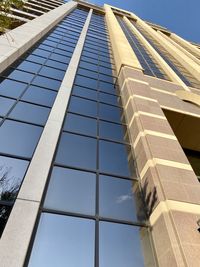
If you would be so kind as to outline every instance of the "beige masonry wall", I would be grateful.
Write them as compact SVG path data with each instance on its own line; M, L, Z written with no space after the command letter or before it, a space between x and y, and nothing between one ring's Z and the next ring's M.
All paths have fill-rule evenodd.
M149 212L153 239L159 266L160 267L178 266L197 267L200 265L200 261L198 255L200 251L200 241L196 223L197 219L200 215L200 188L199 183L181 147L168 122L147 80L141 71L135 70L128 67L123 67L119 76L119 82L124 109L129 130L129 134L131 141L141 181L141 186L145 188L145 196L146 202ZM177 85L172 84L170 89L175 89ZM168 90L164 97L170 95ZM154 79L154 86L156 81L160 79Z

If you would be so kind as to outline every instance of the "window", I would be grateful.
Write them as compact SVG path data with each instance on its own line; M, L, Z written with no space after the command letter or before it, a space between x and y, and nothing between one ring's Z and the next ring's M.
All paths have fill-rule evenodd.
M84 99L77 97L72 96L70 102L69 107L69 111L71 112L78 113L82 115L92 116L93 117L97 117L97 102L92 101Z
M41 65L34 63L24 60L24 61L20 63L17 67L17 69L24 70L22 71L27 71L32 73L36 73L40 70L41 66Z
M96 137L97 133L97 121L94 119L84 117L73 114L68 113L66 118L63 130L65 131L69 131L82 134L94 136Z
M99 267L120 267L124 266L129 267L145 267L142 253L141 242L142 229L128 225L114 223L102 222L100 224L99 259Z
M42 75L46 76L47 77L56 79L61 80L62 80L65 74L65 71L59 70L57 69L44 66L43 66L39 73Z
M27 124L13 121L9 120L6 120L0 128L0 153L9 154L18 156L22 157L26 157L30 158L31 157L33 153L40 136L42 131L42 128L40 127Z
M101 104L100 102L99 107L99 115L100 119L102 119L107 120L112 122L116 122L120 123L121 121L120 117L121 115L121 109L117 107L111 106L105 104Z
M24 82L30 83L34 76L34 74L28 73L23 71L17 70L13 70L7 77L11 79L12 79Z
M15 100L10 99L2 97L0 97L0 116L5 116L14 104L15 102Z
M58 150L56 158L56 163L80 168L92 169L96 169L96 141L95 139L77 135L67 133L63 133L61 139L58 149Z
M18 98L20 96L27 86L27 84L7 79L4 79L0 84L0 95L6 96L14 98Z
M94 225L95 227L94 221L90 220L52 214L43 213L41 217L30 260L28 266L31 267L42 267L46 266L50 267L61 266L66 266L66 262L68 266L82 267L94 267L94 238L95 232Z
M44 204L44 208L63 211L86 214L95 214L95 201L96 179L96 175L92 173L86 172L70 169L66 169L58 167L54 167L51 177L50 182Z
M100 140L99 143L99 168L101 172L113 174L123 176L130 176L127 159L127 154L126 150L125 145L109 142Z
M28 161L12 158L1 156L0 157L0 178L1 176L0 183L0 201L12 201L15 199L26 171L27 167L29 163Z
M83 76L77 75L75 80L75 84L78 85L82 86L95 90L97 89L97 80L88 78Z
M101 138L104 138L117 141L122 142L124 141L124 137L123 126L119 124L112 123L101 121L99 121L99 134Z
M56 92L44 89L34 86L29 86L28 90L25 93L21 99L32 103L49 106L50 108L53 104L56 96Z
M78 96L93 100L97 101L97 91L91 90L92 89L87 89L83 87L77 86L75 85L73 88L72 94L76 96Z
M45 88L53 90L58 91L59 87L60 89L61 82L56 80L50 79L42 76L39 76L35 77L35 78L32 83L35 85L45 87Z
M137 194L133 195L133 190L135 190L134 185L136 186L135 182L133 181L107 176L100 175L99 190L99 194L100 198L99 203L99 210L100 216L110 218L116 219L120 219L126 221L138 221L138 219L135 198ZM142 215L140 215L141 220Z

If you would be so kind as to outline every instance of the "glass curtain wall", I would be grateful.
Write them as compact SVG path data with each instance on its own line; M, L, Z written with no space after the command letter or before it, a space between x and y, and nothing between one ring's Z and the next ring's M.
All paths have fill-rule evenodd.
M2 233L21 185L23 179L45 125L61 83L64 76L81 31L83 25L85 21L85 17L79 19L79 10L77 9L71 13L66 17L40 41L4 72L0 76L0 237Z
M117 19L123 31L133 50L136 55L138 60L140 63L143 69L144 74L158 78L167 80L171 80L169 78L155 60L151 54L141 42L137 36L133 33L122 17L118 16L116 16Z
M200 88L200 82L179 63L163 46L145 30L133 20L130 20L130 21L146 39L157 52L166 62L173 70L186 85L192 87L196 88Z
M122 109L119 103L119 97L115 88L116 77L114 75L114 68L109 39L103 15L93 12L71 95L55 157L50 175L46 193L44 199L33 245L30 249L30 257L27 261L28 267L58 266L91 267L122 267L145 266L144 262L141 239L145 236L148 231L144 209L140 200L140 192L138 186L136 174L130 171L127 155L130 146L124 138L124 130L125 126L121 121ZM80 12L79 17L86 16L86 12Z

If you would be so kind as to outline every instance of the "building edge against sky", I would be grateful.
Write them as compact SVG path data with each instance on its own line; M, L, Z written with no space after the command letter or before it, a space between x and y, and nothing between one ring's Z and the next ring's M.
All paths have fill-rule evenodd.
M50 252L43 250L46 245L52 253L45 235L44 228L52 243L57 242L57 247L62 246L71 252L71 256L86 260L88 267L122 266L120 260L124 260L127 266L157 266L161 267L176 266L200 266L200 239L197 222L200 217L200 189L197 176L200 176L200 147L199 143L200 123L200 53L199 46L190 43L164 28L145 22L131 12L106 5L100 7L84 2L70 2L60 5L62 1L38 1L32 0L27 2L30 8L50 8L41 15L11 31L7 37L0 36L0 69L1 73L0 98L3 107L1 111L0 139L1 175L1 182L8 180L6 185L9 189L11 181L16 174L21 180L14 198L1 193L0 208L5 211L5 207L13 208L10 215L0 240L0 262L3 267L44 266L38 259L42 259ZM86 206L77 203L74 195L68 192L69 198L63 192L62 185L74 188L79 184L83 187L78 196ZM133 201L136 207L132 211L135 217L129 214L132 209L123 203L122 210L109 208L110 201L114 206L114 198L119 205L124 199ZM86 258L80 253L75 255L69 244L65 244L64 234L69 236L78 253L83 249L83 239L88 246L85 250ZM49 256L53 265L62 266L67 259L62 255L54 260ZM132 170L130 175L124 157L124 148L130 141L130 146L127 150L127 157ZM147 220L139 212L141 208L139 198L144 200ZM131 183L134 196L126 195L122 189L127 187ZM122 124L125 129L125 138L120 140L118 132ZM128 244L126 253L120 250L120 242ZM144 263L140 257L139 238L144 256ZM119 97L119 103L115 103L114 86ZM121 104L122 108L121 124L118 117ZM74 203L71 207L65 206L65 201ZM63 193L63 200L54 193ZM138 255L131 253L133 249L138 249ZM70 235L69 231L77 235L77 239ZM74 185L70 178L73 174L75 179ZM115 257L108 244L112 244ZM90 197L89 201L84 194L84 190ZM10 170L6 162L13 164ZM66 224L69 230L64 230ZM16 168L17 174L12 173ZM150 232L150 239L146 233Z

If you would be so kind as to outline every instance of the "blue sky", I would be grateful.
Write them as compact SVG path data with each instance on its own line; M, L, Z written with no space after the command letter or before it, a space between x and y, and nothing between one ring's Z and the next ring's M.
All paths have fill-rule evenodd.
M126 10L130 10L137 15L143 19L156 23L167 28L171 31L176 33L186 39L193 42L200 43L200 17L199 13L200 9L200 0L103 0L88 0L92 3L103 5L106 1L106 3Z

